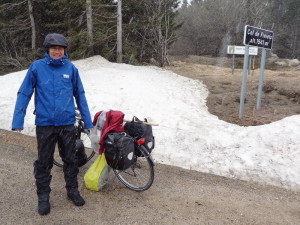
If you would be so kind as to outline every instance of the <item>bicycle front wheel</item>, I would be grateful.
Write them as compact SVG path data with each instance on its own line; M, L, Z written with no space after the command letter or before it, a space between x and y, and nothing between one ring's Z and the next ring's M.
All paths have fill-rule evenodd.
M118 179L127 187L132 190L137 191L144 191L150 188L154 180L154 164L149 153L147 151L144 146L139 146L141 154L141 156L136 158L136 159L135 163L125 170L120 170L114 169L114 172Z

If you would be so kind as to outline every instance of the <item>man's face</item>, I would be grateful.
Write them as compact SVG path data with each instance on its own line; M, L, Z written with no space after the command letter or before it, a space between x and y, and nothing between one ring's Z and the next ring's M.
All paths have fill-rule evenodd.
M49 48L49 56L53 59L58 59L64 56L64 47L58 46L53 46Z

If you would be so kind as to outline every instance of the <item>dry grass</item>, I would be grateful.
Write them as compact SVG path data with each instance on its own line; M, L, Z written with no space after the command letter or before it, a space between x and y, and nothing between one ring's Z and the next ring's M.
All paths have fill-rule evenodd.
M216 58L200 56L190 56L185 58L181 57L173 57L171 61L172 65L166 68L178 74L195 79L201 80L207 87L210 93L207 99L207 104L208 108L211 113L228 122L246 126L266 124L292 115L299 114L300 92L300 72L294 68L275 70L271 70L265 69L264 77L262 105L259 110L256 109L260 71L259 69L252 70L247 76L245 110L243 119L239 119L239 108L243 69L235 69L232 75L231 58Z

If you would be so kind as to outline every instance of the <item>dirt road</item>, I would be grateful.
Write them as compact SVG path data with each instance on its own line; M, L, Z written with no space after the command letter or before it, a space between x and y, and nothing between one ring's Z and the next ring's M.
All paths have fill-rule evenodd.
M155 170L155 180L153 186L145 192L137 193L126 188L111 175L109 188L102 192L95 192L85 189L83 182L83 177L89 165L80 168L79 180L81 192L87 203L82 207L76 207L66 199L66 192L64 186L63 174L60 168L54 167L52 171L53 178L51 185L52 190L50 199L51 207L51 213L43 217L37 214L37 198L35 192L32 164L36 157L36 143L35 138L12 132L0 130L0 152L1 156L0 171L0 178L1 182L0 189L0 224L42 224L101 224L105 225L128 224L162 224L166 225L199 224L227 224L233 225L250 224L265 225L300 224L300 193L270 186L264 186L254 183L234 180L156 163Z

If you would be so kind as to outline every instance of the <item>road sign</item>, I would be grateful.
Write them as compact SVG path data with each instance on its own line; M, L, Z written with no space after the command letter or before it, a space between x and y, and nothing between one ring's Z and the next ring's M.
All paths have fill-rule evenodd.
M272 49L273 39L273 32L255 27L247 25L246 24L244 34L244 38L243 42L245 46L245 53L243 71L242 85L241 90L240 105L239 118L241 119L243 118L244 110L245 94L246 88L247 66L249 63L249 46L254 46L262 48L261 64L260 73L260 77L258 91L258 96L256 109L260 108L262 93L263 82L264 76L264 70L266 58L266 49Z
M245 26L244 37L244 42L243 40L244 45L256 46L257 47L269 49L272 49L273 37L273 31L266 30L251 26L247 25Z
M244 55L245 53L245 46L238 46L228 45L227 48L227 54ZM250 47L249 50L249 55L257 55L258 53L258 48L256 47Z

